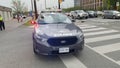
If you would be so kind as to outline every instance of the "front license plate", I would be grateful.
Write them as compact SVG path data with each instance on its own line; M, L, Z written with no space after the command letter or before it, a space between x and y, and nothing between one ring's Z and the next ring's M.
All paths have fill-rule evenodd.
M59 48L59 53L68 53L69 52L69 48L67 47L65 48Z

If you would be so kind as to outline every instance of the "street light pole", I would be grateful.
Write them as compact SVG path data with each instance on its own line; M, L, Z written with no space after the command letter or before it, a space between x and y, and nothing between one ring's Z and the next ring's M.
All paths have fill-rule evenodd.
M61 9L60 4L60 0L58 0L58 9Z
M36 20L38 16L37 9L36 0L34 0L34 4L35 14L35 18Z

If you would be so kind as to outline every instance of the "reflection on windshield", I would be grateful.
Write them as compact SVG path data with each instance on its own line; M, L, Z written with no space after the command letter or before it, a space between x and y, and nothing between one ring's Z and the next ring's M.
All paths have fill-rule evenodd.
M112 11L115 13L120 13L119 11Z
M65 23L69 23L67 24L72 23L71 21L66 15L62 14L44 14L44 19L40 20L39 19L39 23L52 24L56 24Z

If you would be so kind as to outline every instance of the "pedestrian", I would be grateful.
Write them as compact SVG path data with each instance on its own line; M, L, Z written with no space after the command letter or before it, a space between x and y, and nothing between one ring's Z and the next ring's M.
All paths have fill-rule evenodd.
M23 21L23 16L21 14L20 19L22 23Z
M17 18L19 24L20 19L20 15L18 14L17 13Z
M3 28L5 31L5 25L3 19L3 18L0 14L0 28L2 32Z

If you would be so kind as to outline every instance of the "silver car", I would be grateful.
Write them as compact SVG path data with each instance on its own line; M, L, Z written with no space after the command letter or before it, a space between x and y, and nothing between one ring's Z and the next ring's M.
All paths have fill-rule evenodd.
M82 50L84 46L84 36L82 30L73 23L72 22L67 16L61 13L43 13L45 14L41 14L35 22L33 22L35 25L33 33L33 49L35 54L49 55L53 55L66 53L70 53L75 52L79 50Z
M120 12L115 10L107 10L105 11L104 12L103 16L104 20L106 18L111 18L115 19L119 18L120 20Z
M77 18L80 19L86 18L86 20L89 16L88 15L88 13L87 13L83 10L76 10L75 13L77 14Z

